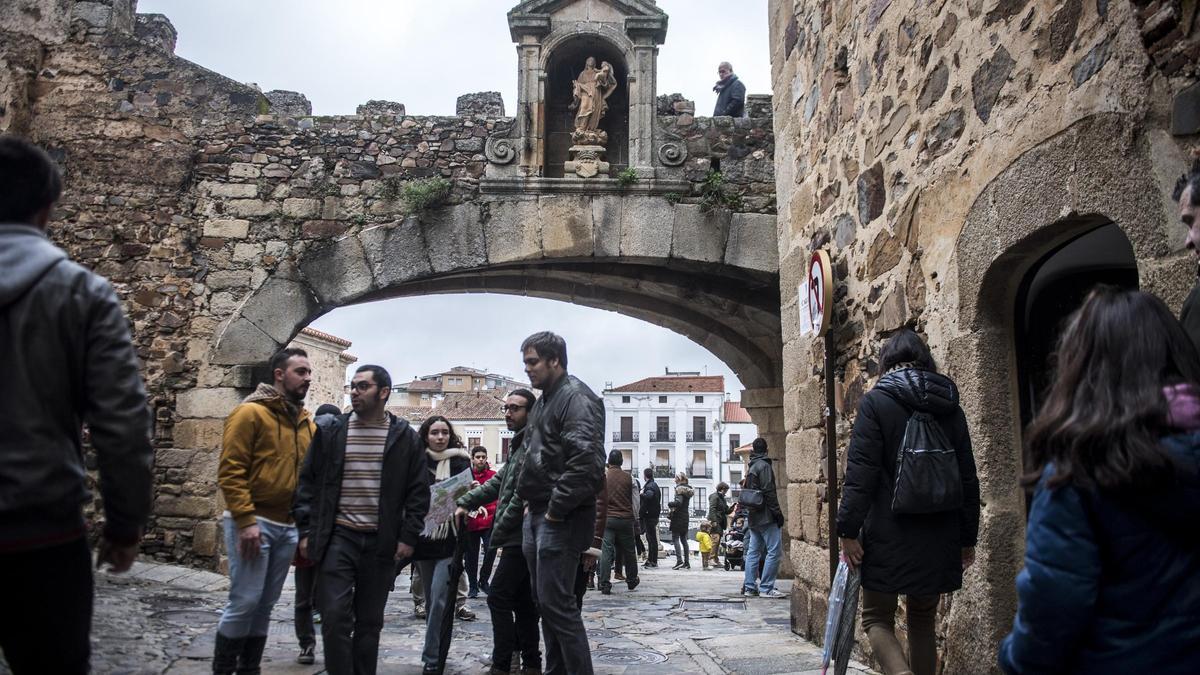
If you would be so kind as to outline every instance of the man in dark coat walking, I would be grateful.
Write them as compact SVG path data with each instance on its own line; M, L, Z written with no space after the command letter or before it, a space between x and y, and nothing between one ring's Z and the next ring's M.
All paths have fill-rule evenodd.
M753 441L745 488L761 490L763 497L762 507L748 510L747 547L743 595L771 598L787 597L774 587L782 555L782 526L785 521L779 504L772 462L767 456L768 446L765 439L757 438ZM766 554L761 575L759 575L759 562Z
M744 85L734 73L732 67L729 62L722 62L718 68L719 80L712 90L718 94L713 116L743 117L746 94L746 89Z
M656 569L659 549L659 522L661 511L661 489L654 480L653 468L647 466L643 472L645 483L641 492L639 512L639 518L647 538L647 557L643 567Z
M846 556L861 572L864 629L885 673L912 671L916 675L932 674L936 664L934 622L939 595L961 588L963 571L973 560L979 520L979 488L965 415L959 405L957 388L951 380L937 373L927 346L913 331L904 329L891 338L880 354L882 378L861 400L854 423L841 502L837 517L837 533ZM897 467L897 452L903 442L908 421L915 411L932 415L953 448L962 485L962 505L959 509L917 515L892 513L892 503ZM894 631L897 596L905 594L911 664L907 663Z
M574 587L582 556L591 544L597 518L596 501L604 480L604 408L602 400L579 379L567 373L566 341L551 332L539 332L526 339L521 348L526 373L533 387L543 390L543 396L535 403L526 432L526 459L518 480L517 492L527 505L523 535L523 548L530 570L535 598L541 614L546 648L546 672L589 675L593 672L590 647Z

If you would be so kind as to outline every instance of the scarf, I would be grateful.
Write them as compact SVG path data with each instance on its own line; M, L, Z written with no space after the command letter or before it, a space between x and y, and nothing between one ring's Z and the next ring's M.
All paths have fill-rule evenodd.
M427 455L437 461L435 472L435 483L443 481L451 476L451 459L455 457L461 457L469 459L469 455L462 448L448 448L444 451L438 452L426 448ZM451 533L457 535L456 519L452 518L447 522L440 524L429 538L433 540L443 540L448 538Z
M1163 391L1168 403L1168 424L1173 428L1188 432L1200 430L1200 390L1194 384L1184 383L1163 388Z
M719 93L737 79L737 76L735 74L731 74L730 76L724 79L717 82L713 88L713 92Z

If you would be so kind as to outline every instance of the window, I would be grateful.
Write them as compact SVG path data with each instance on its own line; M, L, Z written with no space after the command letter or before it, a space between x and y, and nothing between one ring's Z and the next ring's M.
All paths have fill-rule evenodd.
M661 404L666 404L668 401L667 396L659 396L658 401Z
M656 440L660 441L664 441L668 440L670 425L670 418L666 416L660 416L656 418Z
M629 396L622 396L620 401L624 404L627 404L631 402L631 397Z
M702 487L695 487L695 496L691 503L693 510L693 514L702 516L707 514L706 488Z
M731 456L734 450L740 446L740 434L729 434L730 452Z
M511 438L501 438L501 463L507 462L509 458L511 442Z
M624 416L620 418L620 433L619 440L625 442L629 442L634 440L633 427L633 417L629 416Z
M706 417L693 417L693 433L695 441L706 441Z
M477 437L472 437L467 439L468 449L472 449L480 445L481 445L481 438Z
M695 403L700 404L704 402L704 396L695 396Z

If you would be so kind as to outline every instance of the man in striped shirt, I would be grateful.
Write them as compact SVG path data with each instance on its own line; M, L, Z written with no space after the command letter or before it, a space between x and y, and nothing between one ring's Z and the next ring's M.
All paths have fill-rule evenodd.
M326 669L332 675L375 674L384 607L394 576L395 561L411 557L429 507L428 474L419 436L406 421L387 413L385 407L391 388L391 377L381 366L365 365L359 368L349 386L353 413L320 418L300 479L294 509L303 554L317 563L318 605L322 612L322 632Z

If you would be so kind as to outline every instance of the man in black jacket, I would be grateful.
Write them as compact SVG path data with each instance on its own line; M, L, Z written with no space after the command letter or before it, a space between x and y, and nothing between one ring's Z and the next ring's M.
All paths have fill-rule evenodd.
M73 262L47 238L45 230L63 185L60 171L42 150L14 136L0 137L0 373L0 408L5 411L4 431L0 434L0 578L9 580L0 617L0 647L14 673L87 673L93 592L92 561L81 505L91 500L83 458L81 424L86 422L97 462L105 517L97 560L114 572L128 571L136 556L144 522L150 514L153 452L150 441L151 418L126 315L107 280Z
M644 472L645 484L641 491L639 512L638 516L647 539L647 552L646 561L643 566L647 568L656 568L659 548L658 534L661 509L661 490L655 481L652 467L645 467Z
M782 538L781 527L785 522L778 499L776 483L766 439L756 438L753 442L749 466L745 480L745 488L761 490L764 502L760 508L749 509L748 542L742 595L771 598L783 598L788 597L774 588L776 577L782 556ZM758 574L759 560L765 555L761 578Z
M539 332L526 339L521 348L527 376L533 386L544 391L531 412L526 435L526 457L516 490L527 506L524 522L523 547L541 616L546 647L546 672L589 675L593 672L588 641L573 585L582 555L590 546L596 521L596 496L604 480L603 403L583 382L567 374L566 341L551 332Z
M333 675L370 674L376 671L379 638L387 597L395 575L395 561L411 558L429 508L430 498L425 455L417 434L406 421L386 412L385 405L390 394L391 378L384 368L366 364L358 369L350 385L353 413L320 418L300 476L293 511L299 533L301 554L317 564L318 607L322 613L322 633L327 671Z
M745 86L733 72L732 67L729 62L722 62L718 68L719 80L712 90L718 94L713 116L743 117L744 113L744 106L746 94Z

